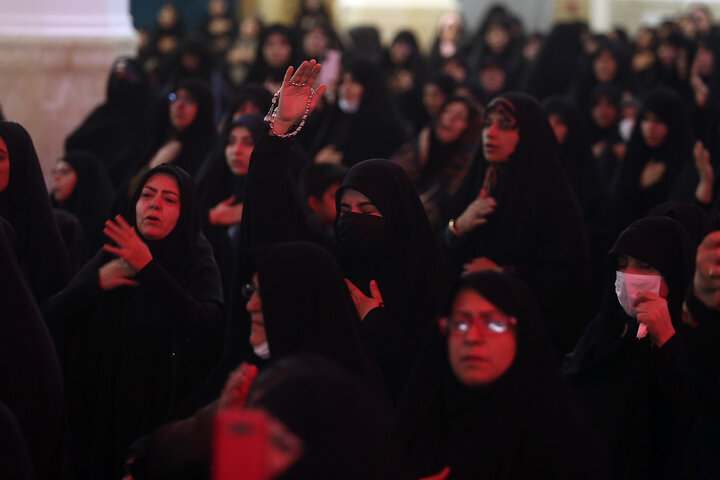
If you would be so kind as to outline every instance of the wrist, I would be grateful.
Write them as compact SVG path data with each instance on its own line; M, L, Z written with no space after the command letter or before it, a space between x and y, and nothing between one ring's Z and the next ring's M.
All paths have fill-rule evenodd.
M270 134L276 136L285 135L292 128L295 123L294 121L283 120L276 118L271 122L270 127Z
M460 229L458 220L454 219L450 219L448 223L448 227L452 234L458 237L460 237L464 235L464 234Z

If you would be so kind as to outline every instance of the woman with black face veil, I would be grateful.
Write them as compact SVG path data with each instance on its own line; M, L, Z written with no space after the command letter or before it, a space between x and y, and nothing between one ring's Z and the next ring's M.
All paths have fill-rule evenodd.
M14 230L14 243L17 259L36 300L40 302L65 286L70 278L70 262L54 216L40 166L31 137L21 125L10 122L0 122L0 216L9 222Z
M131 179L123 179L129 196L135 190L140 179L148 170L163 164L171 163L186 171L192 178L196 175L203 161L211 150L216 140L213 111L213 97L208 84L204 81L190 78L182 80L159 105L158 119L155 126L151 146L140 158L139 165L136 157L126 161L135 163L131 171L136 175Z
M59 350L65 372L76 462L76 478L110 478L120 476L120 453L135 439L158 425L175 406L195 391L216 361L222 318L222 294L219 274L210 246L200 231L198 212L192 180L186 172L174 165L164 165L147 172L135 193L126 220L120 216L106 222L104 233L115 243L105 245L76 276L68 287L47 301L43 309Z
M415 478L430 476L449 466L449 479L489 478L496 479L541 478L604 478L586 426L563 377L532 293L517 279L495 272L479 272L464 277L455 288L443 318L426 343L398 409L396 425L407 460Z
M338 101L325 110L314 140L313 151L316 163L341 163L350 167L363 160L375 157L387 158L405 141L406 135L401 121L392 102L380 68L372 61L362 58L354 58L345 64L338 89Z
M612 192L615 216L618 229L622 229L632 221L648 212L652 207L671 199L675 200L694 201L697 193L698 175L693 158L698 155L703 155L702 145L693 148L693 138L686 109L681 97L676 93L667 89L659 88L654 90L645 98L630 140L625 158L620 165Z
M0 292L0 319L0 405L5 405L14 418L27 448L34 473L30 478L51 480L65 478L63 470L65 409L61 373L52 339L15 257L11 226L0 217ZM13 458L4 455L22 445L2 443L0 459L7 460L20 467L23 459L19 457ZM3 464L0 473L10 466Z
M105 242L102 233L104 221L111 215L112 203L114 199L114 191L107 172L104 166L98 157L91 153L83 151L75 151L67 154L57 161L52 171L53 185L51 196L52 206L66 211L76 216L82 227L87 247L85 254L85 261L91 252L95 252Z
M148 146L149 139L148 131L150 124L149 118L153 112L149 112L150 90L146 76L140 64L134 60L126 57L120 57L114 63L109 77L105 103L97 107L65 141L65 151L83 150L95 154L105 166L116 188L120 186L119 181L129 176L137 165L126 160L137 158Z
M255 144L264 132L265 127L261 115L245 115L235 120L230 119L225 126L215 151L207 159L198 173L198 193L203 230L211 245L221 273L225 295L229 297L229 288L231 284L233 267L237 258L236 246L243 209L247 174L251 154Z
M551 337L559 353L565 353L574 345L585 324L585 303L589 282L587 245L580 209L559 159L556 141L545 113L535 100L523 93L509 92L494 99L486 109L481 145L472 168L454 199L450 211L453 216L443 235L444 246L454 272L458 274L487 269L503 270L523 280L536 294Z
M655 217L637 220L621 233L609 254L604 299L600 312L588 327L572 353L568 355L563 366L583 408L593 424L604 447L608 451L616 478L682 478L681 468L693 413L691 381L693 374L687 363L684 333L686 326L681 319L682 302L693 270L694 245L687 231L678 223L668 218Z
M215 414L219 405L224 406L230 393L249 367L246 363L228 378L229 374L243 362L248 362L262 370L294 354L313 353L328 357L363 385L366 394L376 396L382 393L380 375L372 360L361 331L358 316L343 280L339 267L331 255L319 246L304 242L287 242L260 247L251 252L256 273L243 291L248 301L246 307L251 319L251 329L240 332L233 340L232 346L196 395L174 412L173 419L193 414L199 408L205 406L194 417L163 426L148 441L136 443L137 456L132 468L135 478L175 478L182 472L204 470L198 478L207 478L207 463L210 458L211 438L203 437L211 431L203 427ZM225 383L229 383L219 401Z
M250 166L240 240L246 249L278 242L301 239L315 241L327 246L338 255L368 338L391 391L398 393L405 381L419 337L431 321L447 286L447 270L421 202L410 180L402 167L388 160L374 159L361 162L349 170L336 194L337 217L335 226L337 243L312 231L290 172L293 152L289 141L276 137L287 132L303 115L306 110L311 110L326 88L321 84L308 104L311 88L321 67L312 60L300 66L294 76L291 68L286 74L276 116L269 129L274 135L264 136L255 148ZM239 276L247 278L248 268L240 264Z

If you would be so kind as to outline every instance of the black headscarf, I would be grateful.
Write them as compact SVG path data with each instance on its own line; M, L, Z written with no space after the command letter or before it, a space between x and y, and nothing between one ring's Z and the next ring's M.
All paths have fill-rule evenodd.
M16 236L16 250L18 262L25 273L27 280L36 300L39 302L63 288L69 279L70 271L70 263L52 209L35 149L31 138L27 131L19 124L10 122L0 122L0 136L7 145L10 164L9 184L5 190L0 193L0 215L12 225Z
M298 43L296 37L296 32L291 28L281 24L273 24L262 30L258 44L255 58L255 62L247 76L246 82L252 82L264 84L268 81L275 83L281 83L285 73L289 65L296 65L299 54ZM272 67L267 64L262 51L264 44L269 36L274 34L278 34L284 36L291 49L290 55L287 63L278 67Z
M394 446L390 439L389 416L384 404L372 396L364 386L329 358L318 355L304 354L286 358L260 374L254 383L249 396L248 407L264 409L280 421L304 442L301 458L276 478L284 480L319 478L341 478L353 480L380 479L398 479L397 460Z
M344 271L353 283L367 294L371 278L377 281L387 309L400 320L413 336L418 336L427 326L427 320L432 316L444 297L449 281L448 272L423 207L407 174L400 165L383 159L371 159L360 163L349 170L336 194L336 227L342 216L340 205L343 192L347 189L357 190L371 200L383 216L385 225L384 238L384 260L378 268L373 270L353 260L352 253L345 250Z
M34 479L62 479L61 463L63 452L62 444L65 418L62 376L52 340L35 301L16 260L10 236L13 228L0 217L0 292L0 362L0 405L5 404L16 419L24 438L34 469ZM15 445L3 445L2 450L9 449ZM21 462L22 458L15 458L14 462Z
M152 113L148 107L150 96L148 82L142 66L135 60L125 57L120 57L113 64L108 81L106 101L92 112L75 131L68 136L65 143L65 151L84 150L97 155L108 171L115 187L119 186L119 182L130 174L136 159L148 145L149 138L148 128L151 123L148 117Z
M630 139L625 157L619 168L613 193L616 216L619 228L623 228L637 218L645 214L654 206L671 199L691 201L697 183L686 186L681 173L686 165L694 166L692 162L693 135L691 131L687 110L680 95L666 88L656 88L645 98ZM655 114L658 120L667 125L667 136L658 148L651 148L646 145L641 128L643 117L648 113ZM640 190L639 183L642 171L650 159L665 163L666 169L660 181L646 190ZM678 198L689 196L676 194L677 190L691 190L690 198Z
M448 314L456 294L466 289L476 292L506 314L515 317L516 354L512 365L501 377L489 385L474 387L465 386L454 375L448 361L448 340L437 328L432 332L416 366L399 408L397 425L407 456L416 478L437 473L447 465L451 468L450 478L530 478L536 476L547 478L582 478L596 467L583 424L558 365L555 353L546 332L533 295L522 282L503 274L486 271L467 276L459 282L447 307Z
M586 330L572 353L566 357L563 367L584 408L609 452L617 475L633 479L653 471L653 478L670 474L669 478L677 478L678 456L684 443L683 418L690 409L680 399L684 392L675 385L676 376L688 378L688 372L682 370L677 350L682 321L681 311L684 294L692 276L694 263L694 244L684 227L670 218L650 217L635 221L620 234L608 257L604 299L599 313ZM638 321L625 313L618 301L614 286L619 254L631 255L658 270L668 285L668 307L676 333L661 350L671 352L660 355L657 348L651 347L649 338L637 339Z
M46 303L44 311L62 355L70 401L75 447L87 461L78 466L83 474L107 476L120 473L119 459L123 450L135 439L158 425L179 402L190 396L201 383L218 357L222 296L219 274L210 246L200 231L197 203L192 178L177 165L160 165L146 173L133 197L126 218L131 226L136 227L135 206L145 183L155 175L164 174L176 179L180 195L180 214L174 229L163 239L153 240L144 239L154 259L134 276L141 285L105 291L98 287L98 269L115 257L102 250L78 273L69 286Z
M344 70L352 74L355 81L363 86L363 92L359 110L355 113L343 113L336 103L329 107L318 130L314 147L315 152L330 144L334 145L337 150L343 153L342 163L350 167L363 160L376 157L388 158L405 140L405 133L398 115L392 103L380 69L374 62L363 58L354 58L349 61Z
M606 39L600 39L598 47L595 52L587 58L584 66L575 86L574 93L575 101L579 108L583 110L587 109L592 91L597 85L606 84L612 84L623 90L632 91L635 89L634 80L631 75L630 62L622 47L614 42ZM600 82L597 78L594 71L594 61L604 53L610 53L616 64L616 71L612 79L608 82Z
M546 99L543 105L548 115L557 115L568 129L565 142L559 145L559 155L564 170L579 201L586 220L591 217L595 208L599 208L602 198L602 188L597 165L590 146L590 140L580 111L571 100L565 97L555 96Z
M709 215L700 206L691 203L675 201L670 201L656 206L648 213L647 217L668 217L678 222L687 230L696 246L700 244L710 229L711 225L711 220Z
M83 151L74 151L65 155L62 159L70 165L77 175L77 182L70 197L63 202L59 202L53 196L52 203L54 207L61 208L70 212L76 216L82 225L88 245L89 251L94 252L104 243L105 238L102 233L104 222L109 218L114 198L114 190L106 169L99 158L91 153Z
M545 113L536 100L520 92L509 92L497 97L489 106L488 111L501 102L514 112L520 140L508 161L497 165L497 185L488 194L497 201L497 208L487 218L487 222L465 236L461 245L449 252L452 268L459 274L463 263L478 257L486 257L520 278L536 293L551 336L560 352L569 350L582 330L584 301L589 280L587 244L579 205L560 162L556 140ZM474 163L450 210L453 218L457 218L480 193L490 163L485 160L482 147L478 149Z

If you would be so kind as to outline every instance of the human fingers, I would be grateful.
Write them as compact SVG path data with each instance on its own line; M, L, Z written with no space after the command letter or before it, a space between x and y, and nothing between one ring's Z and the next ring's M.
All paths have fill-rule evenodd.
M120 256L122 255L122 249L119 248L109 244L103 244L103 249L108 252L115 255Z
M317 61L313 59L309 61L304 61L298 69L295 76L293 78L293 82L303 86L309 85L308 81L309 81L312 70L317 63Z
M317 89L311 101L310 110L311 113L315 108L318 103L323 96L323 95L326 90L327 86L326 84L321 84Z
M125 220L123 216L119 215L116 215L115 219L117 223L121 228L130 231L134 230L133 229L133 227Z
M665 301L663 298L651 292L646 291L644 292L639 292L633 302L633 308L645 302L653 301Z
M126 236L122 233L115 229L106 225L102 233L113 241L118 245L123 245L126 241Z
M313 86L315 83L320 72L322 68L321 64L317 62L315 62L315 63L310 71L308 79L308 85Z
M301 79L305 76L305 70L307 69L308 61L303 61L298 67L291 79L291 85L294 84L300 84L302 83Z
M359 298L359 295L364 295L350 280L346 278L344 280L353 299L355 299Z
M382 296L381 294L377 283L376 280L371 280L369 285L370 289L371 297L375 300L379 301L381 304L383 301Z
M228 206L232 205L235 200L235 196L233 195L230 196L230 197L222 201L221 204L228 205Z
M289 66L286 71L283 80L281 89L289 85L291 81L291 79L293 75L293 70L294 72L293 66Z
M131 286L135 287L140 285L140 282L124 277L118 277L116 280L118 284L118 285L127 286Z

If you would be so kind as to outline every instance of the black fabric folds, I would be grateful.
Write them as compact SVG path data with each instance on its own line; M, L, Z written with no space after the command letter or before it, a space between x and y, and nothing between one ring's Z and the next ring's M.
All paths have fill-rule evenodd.
M52 209L36 152L30 135L20 124L9 122L0 122L0 136L7 145L10 163L10 177L8 187L0 193L0 215L12 225L16 235L15 242L17 258L36 300L40 302L65 286L70 276L70 263Z

